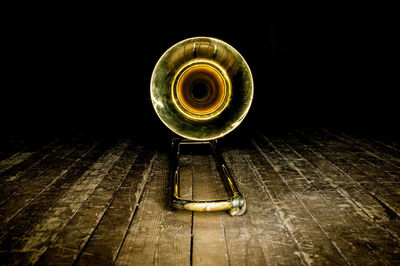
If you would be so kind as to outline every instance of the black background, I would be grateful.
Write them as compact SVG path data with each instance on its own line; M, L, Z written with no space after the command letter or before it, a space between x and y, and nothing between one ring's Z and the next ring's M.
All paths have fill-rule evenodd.
M375 13L366 13L358 9L335 8L329 7L319 9L303 8L290 12L279 8L279 13L271 6L250 6L245 3L220 5L209 2L200 2L190 5L168 6L150 2L146 4L84 4L78 2L72 4L72 40L68 28L60 35L59 30L48 30L42 35L31 34L29 44L21 44L19 49L24 51L15 64L18 69L21 64L33 72L26 75L14 75L13 96L6 101L12 106L3 120L7 132L56 133L64 131L95 131L115 134L150 136L170 134L164 125L160 122L151 105L149 94L150 77L155 64L164 51L177 42L189 37L202 36L216 37L229 43L243 55L252 70L255 88L254 101L250 112L238 131L247 132L258 128L264 130L318 125L331 127L352 128L363 130L392 129L397 128L398 102L395 92L395 85L389 81L395 72L389 63L393 51L391 24Z

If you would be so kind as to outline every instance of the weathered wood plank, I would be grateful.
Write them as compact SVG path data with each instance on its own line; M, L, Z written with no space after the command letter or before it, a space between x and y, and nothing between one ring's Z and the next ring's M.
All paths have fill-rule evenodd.
M362 150L366 155L372 156L378 159L381 164L385 163L390 165L399 171L400 168L400 156L399 152L393 151L383 146L377 145L372 145L366 141L366 139L362 140L344 133L337 134L325 129L324 131L341 140L352 145L356 145L358 149Z
M33 152L33 154L19 164L14 166L0 174L0 189L2 192L0 196L0 206L9 198L15 193L23 189L23 187L51 166L48 162L54 162L54 160L49 160L48 157L52 158L53 154L58 150L66 145L62 143L55 142L40 149L36 152ZM68 149L66 154L67 156L69 151Z
M321 228L333 243L336 243L338 248L340 248L342 256L348 261L354 263L366 263L373 260L389 263L397 263L400 253L400 247L398 242L389 234L369 218L365 213L360 211L360 208L338 191L336 189L332 190L333 186L316 171L310 167L310 163L305 160L291 149L279 138L273 138L273 140L265 138L267 144L274 148L287 165L296 170L300 176L307 180L309 188L298 193L299 198L307 208L308 212L312 215ZM339 235L336 230L332 228L332 224L338 225L338 219L347 224L351 224L351 227L342 228ZM354 243L359 243L356 251L350 250ZM278 161L281 159L275 156L274 161ZM307 194L311 194L313 198L306 197ZM316 193L306 193L312 190Z
M399 132L393 132L389 133L385 132L387 133L381 133L377 135L372 136L372 138L373 140L383 144L388 147L396 151L400 152L400 143Z
M11 220L15 216L30 204L30 202L43 192L71 168L74 163L78 160L89 150L90 146L84 146L81 144L76 145L72 144L73 145L68 145L56 151L52 157L48 157L39 165L20 178L19 182L11 183L3 193L5 198L0 206L0 220L3 225Z
M382 144L378 142L374 141L367 137L363 136L358 136L353 134L341 133L342 134L335 134L343 137L352 143L362 147L365 153L364 159L367 159L367 162L380 170L392 176L390 179L396 182L400 182L400 151L395 150L395 149Z
M83 149L78 158L74 159L75 163L67 169L53 182L45 188L43 192L39 194L37 198L7 224L8 231L5 239L1 244L1 248L16 252L26 253L26 256L18 256L21 260L27 263L41 254L41 250L57 236L57 232L62 229L65 224L74 213L74 210L79 207L79 200L83 200L87 194L83 192L91 189L90 185L82 189L83 194L76 198L68 197L72 188L73 192L80 183L85 184L92 179L97 171L100 176L104 170L93 169L100 166L101 160L113 156L112 154L104 155L99 159L98 163L93 164L109 145L109 144L95 146L90 145L88 149ZM70 199L75 204L71 205L66 200ZM29 253L34 257L28 257Z
M34 153L32 152L19 152L4 160L0 161L0 173L1 173L20 163L26 159Z
M2 186L5 181L9 181L6 178L10 177L12 174L16 175L20 171L30 166L43 157L43 153L47 153L52 150L56 149L59 145L60 139L54 139L52 140L36 140L31 143L23 145L19 151L15 153L10 157L0 160L0 186Z
M81 251L74 264L81 265L95 264L98 265L108 265L113 264L116 258L130 224L136 212L139 201L142 195L153 165L157 157L153 150L146 149L142 149L136 158L134 163L119 187L118 187L114 197L110 205L101 221L87 243Z
M372 142L377 143L386 147L396 152L400 152L400 146L396 143L393 142L389 140L382 140L382 137L378 139L379 138L373 137L369 137L371 138L367 138Z
M129 228L122 246L115 262L118 265L190 265L190 260L191 216L190 212L182 211L176 211L169 207L169 162L167 154L163 151L159 151L158 157L150 174L149 179L133 220Z
M307 205L310 202L314 202L319 209L327 210L318 200L313 190L308 191L308 185L304 177L298 176L297 172L286 164L273 147L253 141L252 142L260 154L250 154L249 159L254 170L261 180L268 195L273 201L278 215L295 245L299 255L306 264L345 264L349 262L342 256L342 250L338 248L334 242L328 237L326 233L310 212Z
M0 162L14 156L16 156L19 154L29 152L35 152L38 150L42 150L51 145L53 145L63 139L64 137L57 138L49 137L30 137L24 136L26 137L19 136L19 137L8 139L0 139ZM4 136L1 138L5 138Z
M12 219L2 228L5 234L0 245L0 250L12 251L20 254L25 253L16 251L24 235L30 232L30 230L44 218L52 207L68 190L81 176L103 153L110 144L106 142L99 145L90 145L79 152L81 155L71 167L46 190L44 191L22 211ZM13 257L10 252L6 257L7 259ZM17 256L18 258L22 258L24 256ZM27 252L32 254L34 252Z
M256 135L252 141L238 140L228 144L224 156L248 204L247 211L243 216L232 217L225 213L195 213L171 209L169 205L169 159L165 151L150 146L138 151L136 144L114 153L108 149L111 143L94 144L96 140L80 139L52 142L30 143L31 140L17 141L11 145L0 172L0 196L4 203L0 207L0 217L5 217L0 232L0 264L24 264L35 263L41 265L55 264L102 265L118 264L141 265L151 264L164 265L216 264L243 265L356 264L399 264L400 252L399 234L400 178L398 168L393 165L396 154L396 141L362 136L317 130L291 134L270 134L266 137ZM224 197L225 191L211 156L194 151L182 156L181 196L189 198L196 195L203 199Z
M337 188L338 192L362 209L370 218L370 219L387 230L400 240L400 221L394 220L392 215L388 214L387 209L383 208L381 203L373 196L369 190L369 186L364 186L365 183L361 183L359 178L355 179L340 168L341 164L346 163L329 154L328 152L321 147L314 145L311 141L300 135L285 135L285 142L293 148L300 155L311 164L319 171L320 175L324 177L332 186ZM370 178L364 174L364 176L361 180L367 179L372 186L377 186L381 185L372 178Z
M398 173L398 169L388 162L370 154L359 148L360 147L352 142L344 141L344 138L337 137L336 135L328 131L324 130L319 130L316 132L310 132L310 130L306 130L313 135L318 134L318 138L327 145L327 148L331 151L336 153L340 156L346 156L352 159L357 158L358 164L367 172L372 174L377 177L379 182L390 183L400 183L400 177ZM350 154L346 154L342 151L347 150Z
M25 252L34 252L26 259L30 263L35 263L40 256L44 253L47 248L56 238L59 233L69 222L93 192L97 186L105 177L109 172L113 165L117 162L121 155L128 145L128 142L124 141L114 146L85 172L57 202L41 221L23 238L17 250Z
M55 141L37 150L31 150L32 155L27 158L16 165L13 166L8 169L0 174L0 187L2 187L6 184L13 181L18 182L20 177L23 172L31 170L35 166L41 161L48 156L53 152L65 145L65 143L60 143L59 141Z
M226 213L216 212L194 212L193 216L192 265L229 265L230 263L226 244L223 217ZM214 180L214 175L211 169L210 161L207 155L207 145L201 145L204 147L193 147L193 150L198 151L192 154L193 170L193 200L209 200L218 198L217 187ZM208 153L212 152L209 148Z
M193 180L192 178L193 174L193 170L192 155L190 151L186 151L183 145L183 149L181 149L180 154L179 164L180 168L180 197L186 199L192 199L193 197L193 192L192 190L193 186Z
M344 137L348 136L351 138L357 139L364 142L368 143L369 146L374 149L377 149L378 152L387 153L397 158L400 158L399 133L392 129L391 133L383 131L376 133L371 134L371 132L351 132L345 131L347 132L342 132ZM338 133L340 133L335 130L329 130L329 131Z
M234 178L247 202L247 209L245 215L238 217L232 217L225 215L223 217L226 235L226 239L231 265L298 265L302 263L301 259L295 246L285 228L284 221L281 220L273 203L266 192L264 187L249 161L248 155L256 153L253 148L246 145L239 146L235 143L230 143L230 147L224 155Z
M15 138L11 138L2 136L2 138L0 142L0 160L3 160L22 150L28 145L27 141L23 138L19 137Z
M361 136L358 134L353 134L349 133L345 132L347 133L342 133L341 135L351 140L364 143L365 146L372 151L377 153L382 157L386 157L397 162L397 165L400 166L400 151L394 147L395 145L392 146L383 142L384 141L377 140L368 135L366 136Z
M10 198L24 190L25 188L31 181L36 179L40 176L49 171L56 171L58 164L67 164L63 161L69 160L69 161L73 160L73 156L78 153L82 149L78 148L84 143L77 141L80 138L74 137L71 139L69 139L66 145L61 145L61 147L52 147L52 145L49 147L45 147L42 151L46 153L51 153L47 156L46 156L36 164L29 168L29 171L23 171L20 173L16 173L16 175L8 175L12 174L14 169L8 169L10 170L3 173L5 179L2 180L1 185L3 192L0 196L0 208ZM29 158L27 161L30 162Z
M400 187L399 183L391 178L391 176L377 168L373 165L368 163L362 156L365 154L355 153L358 149L353 147L353 145L346 144L336 139L329 135L325 135L325 132L308 131L306 134L311 137L313 142L325 149L324 155L330 160L335 162L335 164L340 165L340 168L350 176L365 187L369 192L372 195L394 212L395 212L398 217L400 214Z
M82 249L88 241L99 223L104 216L112 201L115 196L118 189L127 175L139 151L135 144L130 144L111 168L107 175L96 187L90 196L80 208L70 221L59 234L57 238L43 254L37 263L46 265L63 263L68 264L73 264Z

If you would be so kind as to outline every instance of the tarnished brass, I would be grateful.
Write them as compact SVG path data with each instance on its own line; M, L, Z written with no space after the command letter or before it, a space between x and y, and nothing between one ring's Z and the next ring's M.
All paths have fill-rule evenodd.
M231 94L231 82L225 71L217 64L211 61L202 59L193 60L183 66L177 73L173 81L171 88L172 99L178 110L189 119L195 120L210 119L220 114L225 109L229 102Z
M253 82L251 72L245 60L233 47L218 39L205 37L197 37L184 40L174 45L163 54L155 66L151 79L151 98L154 109L161 120L167 127L178 135L191 140L209 140L219 138L234 130L243 120L248 112L253 98Z
M217 148L215 139L222 137L232 131L243 121L249 110L253 97L253 81L250 69L242 56L233 47L218 39L206 37L197 37L184 40L174 45L163 54L154 68L151 79L151 98L154 109L161 120L169 129L186 140L173 142L176 158L173 175L172 203L175 207L195 211L212 211L229 210L231 215L240 215L244 213L246 208L246 202L240 193L221 154ZM211 145L218 169L224 181L230 197L225 199L219 199L208 201L194 201L180 198L179 150L180 144L207 144Z
M195 141L175 139L172 144L175 156L174 166L174 171L172 175L172 183L173 187L171 197L172 205L177 208L193 211L218 211L227 210L232 216L237 215L242 215L246 209L246 201L242 196L230 172L222 155L217 146L216 140L206 141ZM194 200L181 198L180 193L180 168L179 164L180 146L183 145L200 145L198 144L210 145L216 164L218 170L223 180L229 196L228 198L211 200Z

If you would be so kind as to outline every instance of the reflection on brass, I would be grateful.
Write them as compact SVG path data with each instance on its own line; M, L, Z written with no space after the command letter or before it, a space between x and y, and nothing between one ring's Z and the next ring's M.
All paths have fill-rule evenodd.
M224 70L217 64L208 60L202 60L193 60L186 64L179 70L174 78L171 88L172 89L171 93L173 102L179 111L188 118L193 120L210 119L220 114L228 104L231 94L231 83L229 77Z
M154 109L161 120L168 128L178 135L191 140L212 140L223 136L235 129L243 120L248 112L253 98L253 82L250 70L245 60L233 47L218 39L205 37L197 37L184 40L174 45L163 54L155 66L151 79L151 98Z
M186 140L181 140L173 143L177 159L175 163L175 170L173 176L172 203L175 207L195 211L210 211L229 210L231 215L240 215L244 213L246 208L246 202L240 193L221 154L217 148L215 140L227 134L233 130L242 122L249 110L253 97L253 81L251 72L245 60L233 47L218 39L205 37L197 37L184 40L174 45L163 54L155 66L151 79L151 98L154 109L161 120L169 129ZM181 144L207 144L211 145L218 169L224 181L230 196L229 198L209 201L198 201L182 199L179 195L179 185L180 181L179 168L179 148Z
M221 201L223 202L219 202L213 201L215 202L205 203L201 203L203 202L197 203L188 203L184 205L184 207L186 210L195 211L216 211L227 210L233 207L231 202Z
M176 155L174 165L174 170L172 178L173 187L172 192L172 205L176 208L184 209L192 211L217 211L228 210L231 215L242 215L246 209L246 201L242 196L230 172L222 155L217 146L216 140L199 142L201 141L195 141L175 139L172 144ZM211 200L198 200L184 199L180 197L180 174L179 157L181 145L189 145L197 145L201 144L210 145L216 164L218 170L223 180L229 196L228 198Z

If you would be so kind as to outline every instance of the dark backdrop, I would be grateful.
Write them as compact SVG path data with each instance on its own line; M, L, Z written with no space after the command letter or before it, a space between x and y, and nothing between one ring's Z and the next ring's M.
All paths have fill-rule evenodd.
M265 129L282 128L316 125L360 128L394 128L397 123L397 102L394 85L387 81L393 72L388 64L392 50L390 24L373 15L365 15L361 10L349 11L326 9L291 12L275 12L274 8L265 5L256 7L242 3L237 8L233 5L226 9L216 4L200 5L161 6L157 3L137 4L84 4L77 2L72 5L72 40L65 31L63 48L53 48L51 40L54 32L50 30L40 37L33 35L33 41L46 58L44 68L38 64L31 65L36 74L14 90L13 110L5 117L8 130L31 132L50 132L87 130L151 136L168 132L153 111L149 97L149 86L151 74L155 64L164 51L177 42L188 37L207 36L219 38L234 46L245 58L252 70L255 86L255 98L250 112L239 130L243 132L257 128ZM35 59L41 61L36 50L28 50L25 55L35 54ZM23 78L16 76L17 81Z

